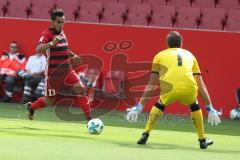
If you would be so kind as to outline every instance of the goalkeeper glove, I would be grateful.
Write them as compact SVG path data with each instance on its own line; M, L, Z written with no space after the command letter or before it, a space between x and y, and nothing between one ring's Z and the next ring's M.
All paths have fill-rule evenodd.
M132 122L137 122L138 121L138 117L141 112L143 108L143 105L140 103L138 103L138 104L131 108L128 108L127 111L128 112L126 116L127 121Z
M211 104L207 106L206 107L206 108L208 112L208 123L210 123L212 125L216 125L216 126L221 123L221 121L218 115L221 115L221 113L215 110Z

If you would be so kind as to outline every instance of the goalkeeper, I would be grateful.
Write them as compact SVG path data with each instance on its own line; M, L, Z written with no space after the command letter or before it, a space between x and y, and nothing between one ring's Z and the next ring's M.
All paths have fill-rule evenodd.
M212 125L217 125L221 122L218 116L219 112L216 111L213 106L206 87L202 79L200 70L197 61L193 55L188 51L181 48L182 44L182 37L177 31L171 31L166 38L168 49L164 50L160 52L154 57L152 66L152 70L149 83L148 84L139 103L131 109L128 109L128 112L126 116L127 120L131 122L135 122L138 120L138 116L147 102L149 98L153 92L150 92L157 86L159 81L160 87L160 98L152 108L149 117L145 130L141 137L137 143L140 144L146 144L150 133L156 121L160 118L163 113L165 108L170 104L174 102L178 101L183 104L189 106L191 111L191 117L194 125L197 131L198 138L201 149L206 149L209 145L213 144L213 140L205 138L204 131L203 117L201 109L198 103L197 99L198 93L204 102L208 113L208 122Z

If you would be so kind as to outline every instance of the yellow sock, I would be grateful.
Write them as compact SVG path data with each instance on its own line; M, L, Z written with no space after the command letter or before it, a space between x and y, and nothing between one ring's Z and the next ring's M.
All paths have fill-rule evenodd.
M160 109L154 106L153 106L150 113L148 121L146 126L145 131L146 133L147 131L149 134L152 129L156 121L159 120L159 119L163 113Z
M198 137L199 139L203 139L205 138L204 135L204 128L203 121L203 117L201 109L193 112L191 112L191 117L194 125L197 131Z

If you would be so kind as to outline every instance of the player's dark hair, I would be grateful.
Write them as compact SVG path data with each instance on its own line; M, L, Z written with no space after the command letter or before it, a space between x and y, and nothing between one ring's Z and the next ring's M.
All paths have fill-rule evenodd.
M64 15L64 11L61 9L56 9L52 11L51 16L51 20L54 21L56 20L56 17L63 17Z
M169 33L167 37L167 44L169 48L180 48L182 43L183 38L182 37L179 32L175 31L173 31Z

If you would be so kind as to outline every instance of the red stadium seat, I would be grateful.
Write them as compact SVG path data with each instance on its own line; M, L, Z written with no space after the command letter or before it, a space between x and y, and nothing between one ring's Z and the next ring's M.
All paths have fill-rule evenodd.
M77 21L83 22L98 23L100 22L100 20L103 10L103 4L102 2L80 1L80 10L79 15L77 19Z
M79 13L79 7L78 0L55 0L55 4L56 8L60 8L64 10L65 18L68 21L75 21Z
M232 9L230 10L229 10L228 14L228 18L227 23L225 27L225 30L230 31L240 31L240 10L238 9Z
M150 17L151 13L151 5L149 4L130 4L128 7L128 12L129 10L126 21L125 22L126 25L148 25L148 18Z
M104 79L103 84L103 88L104 92L108 94L109 95L111 95L118 98L124 98L125 83L126 79L125 76L125 72L121 71L109 71Z
M79 2L80 10L83 9L93 9L91 8L95 9L100 10L102 11L103 7L103 3L102 2L92 1L80 0Z
M4 15L4 10L6 9L7 5L7 0L0 0L0 9L1 9L0 13L0 17L3 17Z
M79 0L79 2L86 1L91 2L89 1L93 2L97 2L108 3L114 3L119 1L117 0Z
M153 13L150 23L151 26L155 26L168 27L172 27L173 25L173 20L175 17L175 7L173 6L165 6L159 5L156 5L152 6L152 8Z
M0 0L0 7L2 7L2 6L7 4L7 0Z
M197 7L206 8L215 7L215 0L193 0L191 5L193 6L191 7Z
M53 10L54 6L54 0L40 0L42 1L36 0L31 0L31 12L29 18L34 19L49 19L50 17L51 11Z
M28 18L28 16L30 12L30 0L21 0L23 1L15 0L10 0L9 3L9 7L8 5L7 11L5 16L8 17L24 18Z
M54 7L54 3L55 5L54 0L40 0L42 1L38 0L31 0L31 5L34 6L38 7L39 8L49 8L49 9Z
M190 0L167 0L167 5L176 6L174 7L183 6L190 6Z
M198 23L200 19L200 8L198 7L178 7L177 10L177 17L176 22L174 27L179 28L198 28Z
M203 15L199 28L201 29L218 30L222 30L223 28L223 24L225 20L226 16L225 11L225 9L215 8L203 8L202 11L202 15Z
M117 0L92 0L90 1L94 1L98 2L96 1L101 2L105 4L106 3L115 3L119 1Z
M219 0L216 6L218 8L224 8L228 10L229 9L239 9L240 7L240 1L238 0Z
M124 16L125 14L126 16L127 7L126 3L108 3L104 4L104 13L102 19L102 21L100 22L104 23L119 24L123 24Z
M166 5L166 0L143 0L144 5L145 3L154 5L158 4L156 5Z
M30 16L28 17L31 19L50 19L51 10L48 8L38 8L35 6L33 6L31 12Z
M141 4L142 2L142 0L118 0L118 2L123 3L127 3L128 5L131 4Z

